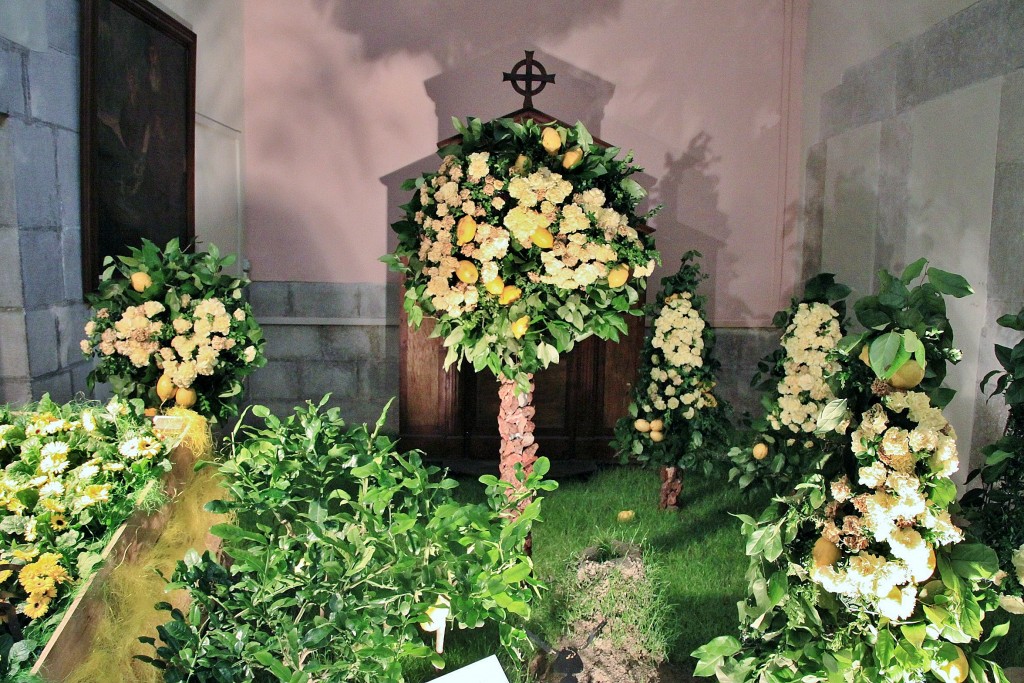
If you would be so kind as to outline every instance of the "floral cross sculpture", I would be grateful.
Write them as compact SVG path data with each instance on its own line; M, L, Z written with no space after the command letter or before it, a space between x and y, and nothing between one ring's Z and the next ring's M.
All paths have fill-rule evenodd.
M640 290L659 259L650 239L641 229L645 218L634 211L646 193L630 176L639 171L629 156L617 160L619 150L596 144L583 125L541 124L529 117L521 122L512 119L453 121L460 137L438 152L443 160L437 171L407 182L402 188L414 192L403 219L392 226L399 238L397 250L383 259L406 277L404 307L411 325L417 328L426 316L437 320L432 335L442 337L446 348L445 369L462 360L478 371L489 370L500 380L501 477L514 484L517 463L528 472L538 450L533 437L532 377L589 335L615 340L627 330L623 315L641 313Z

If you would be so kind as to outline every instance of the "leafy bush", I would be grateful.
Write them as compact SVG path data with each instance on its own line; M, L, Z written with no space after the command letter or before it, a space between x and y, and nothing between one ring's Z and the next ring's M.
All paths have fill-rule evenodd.
M186 614L163 603L172 620L157 629L162 640L151 663L164 670L165 681L292 681L403 681L403 664L412 658L427 658L440 668L444 658L425 642L421 629L434 605L450 602L451 617L460 628L477 628L488 622L497 622L502 645L517 658L526 635L516 621L529 617L531 598L540 588L523 547L533 521L539 518L541 499L533 499L514 522L507 517L520 500L557 487L554 482L540 480L550 463L540 458L519 492L509 495L510 486L489 475L481 478L488 490L489 504L460 505L451 499L455 481L438 477L438 468L423 466L418 452L399 454L392 439L379 435L383 415L372 433L363 425L348 429L336 409L320 412L326 398L317 406L310 403L282 421L258 405L252 411L265 425L235 431L231 456L220 468L231 498L209 504L212 511L234 513L237 523L217 525L212 532L223 538L228 564L192 552L176 567L172 586L187 589L193 604Z
M983 391L990 380L996 379L990 395L1003 395L1010 411L1003 437L982 449L985 460L983 467L971 473L968 482L980 479L980 486L966 493L961 502L965 513L972 522L970 532L996 550L1002 570L1007 574L1000 587L1003 593L1002 604L1008 611L1024 615L1024 338L1012 348L996 344L996 357L1003 369L988 373L981 385ZM1024 308L1019 313L1003 315L998 321L1001 326L1024 333Z

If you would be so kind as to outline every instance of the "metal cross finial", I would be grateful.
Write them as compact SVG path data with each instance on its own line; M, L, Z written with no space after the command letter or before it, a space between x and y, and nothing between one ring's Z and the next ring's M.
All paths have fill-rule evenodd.
M542 64L533 58L534 51L525 51L525 58L516 63L511 72L503 72L503 82L510 81L514 90L524 97L524 109L533 109L532 96L539 93L545 88L546 84L555 82L555 74L548 74ZM521 68L526 70L520 74ZM534 72L535 66L539 73ZM521 83L525 83L525 88ZM538 84L535 89L534 84Z

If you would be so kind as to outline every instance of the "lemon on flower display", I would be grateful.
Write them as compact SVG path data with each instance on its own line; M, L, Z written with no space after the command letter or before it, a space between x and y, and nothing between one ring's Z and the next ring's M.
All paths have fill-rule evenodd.
M152 280L148 273L142 272L133 272L130 277L131 286L135 291L140 293L144 291L152 285Z
M503 305L507 305L519 299L522 295L522 291L520 288L513 285L504 285L499 296L499 303Z

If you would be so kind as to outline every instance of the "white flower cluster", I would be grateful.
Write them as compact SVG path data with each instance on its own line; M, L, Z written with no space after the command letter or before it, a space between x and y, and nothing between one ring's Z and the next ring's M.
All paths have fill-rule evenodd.
M1024 585L1024 545L1022 545L1014 552L1011 559L1014 567L1016 571L1018 580Z
M717 401L711 392L715 384L695 371L703 367L704 340L703 335L706 325L698 310L693 305L692 294L688 291L667 296L655 322L651 345L661 353L652 356L651 361L655 366L651 373L646 395L649 404L641 406L644 413L683 410L682 417L691 420L700 409L717 406Z
M784 377L778 384L778 410L768 416L769 424L776 430L787 428L794 433L812 433L816 427L816 418L825 404L834 397L824 378L836 369L833 363L827 361L828 353L834 349L841 337L838 313L829 305L816 302L811 304L801 303L783 337L782 343L786 353L784 364Z
M917 586L931 577L936 567L935 548L963 541L963 532L952 523L949 511L930 500L925 487L954 473L958 466L954 432L939 410L931 405L924 393L894 393L868 408L851 437L853 449L861 463L870 462L859 468L857 484L863 488L857 496L845 476L831 485L832 501L827 505L821 540L851 553L845 562L814 564L810 576L827 591L873 603L882 615L893 620L909 619L917 602ZM906 411L916 426L909 430L890 424L890 414ZM845 506L852 506L848 514L840 514Z

